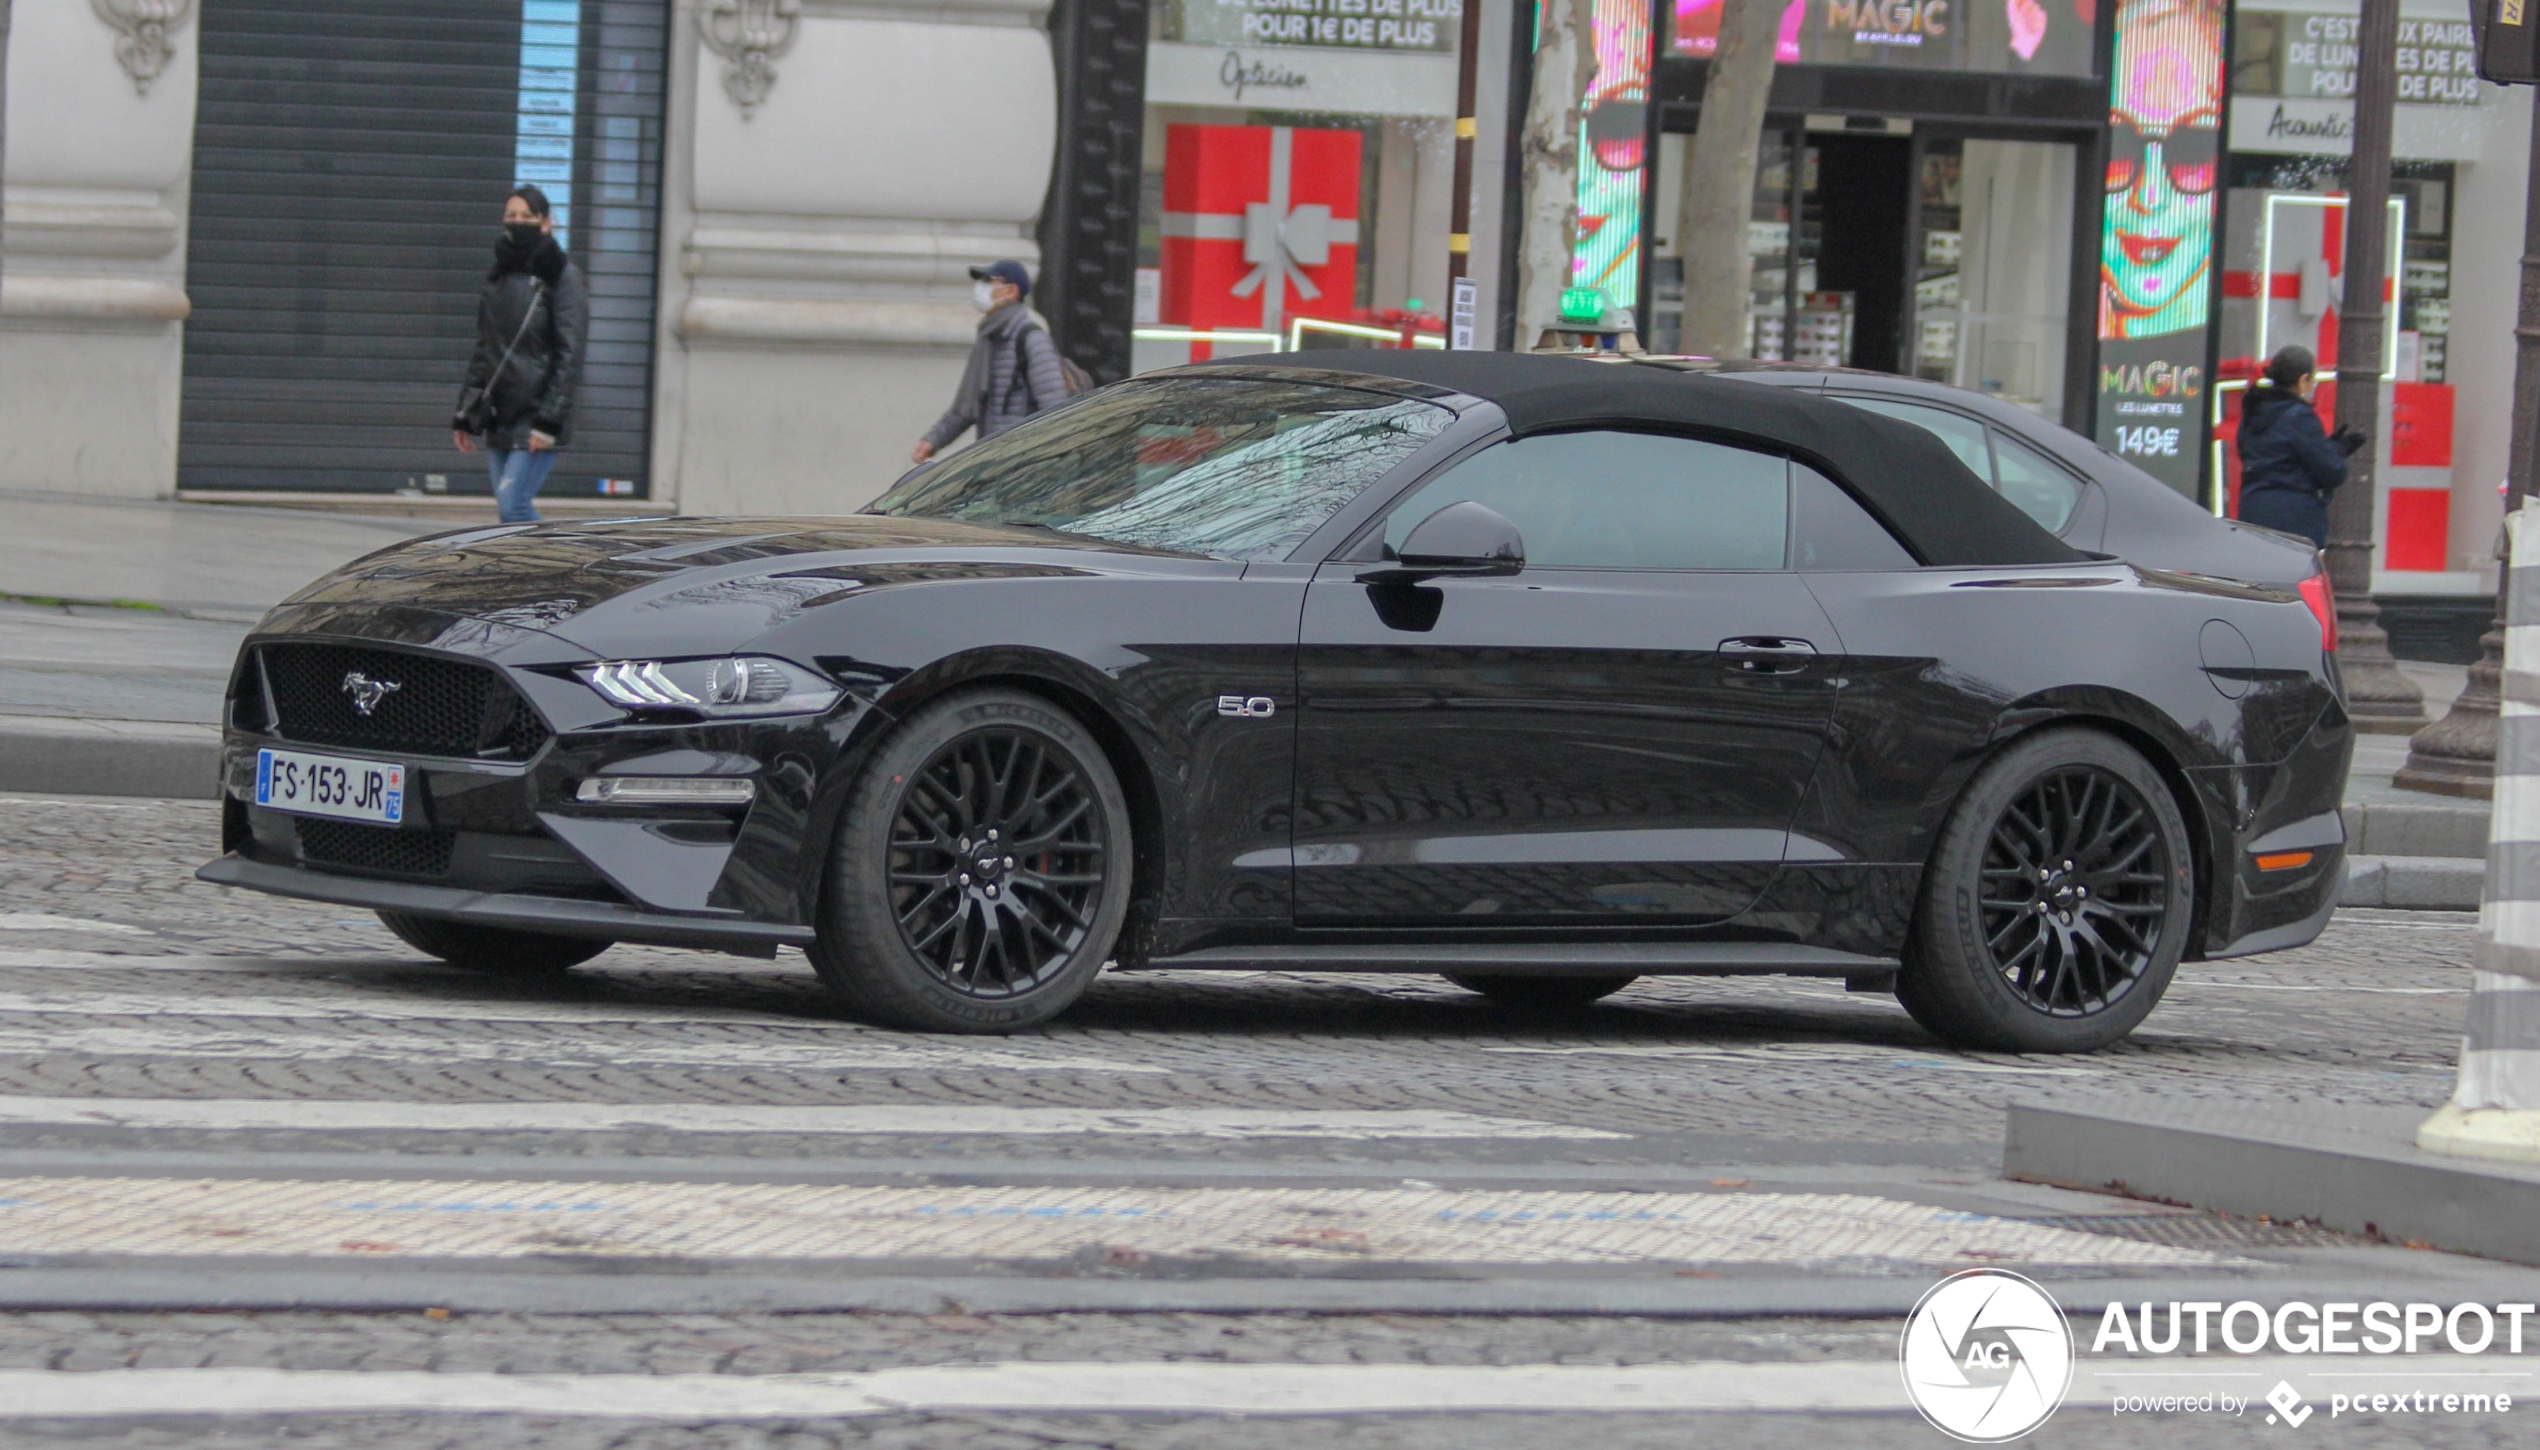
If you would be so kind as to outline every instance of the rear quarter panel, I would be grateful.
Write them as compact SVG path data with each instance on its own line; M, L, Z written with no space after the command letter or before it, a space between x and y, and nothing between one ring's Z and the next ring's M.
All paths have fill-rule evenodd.
M2334 813L2350 739L2320 647L2317 623L2293 592L2108 565L2081 569L1934 570L1808 576L1842 640L1846 658L1833 744L1802 809L1797 833L1825 842L1843 861L1920 869L1958 795L1991 754L2028 731L2066 723L2086 723L2125 737L2162 769L2180 799L2208 886L2203 939L2240 921L2245 886L2237 876L2242 843L2324 810ZM2249 642L2244 656L2231 653L2232 631Z

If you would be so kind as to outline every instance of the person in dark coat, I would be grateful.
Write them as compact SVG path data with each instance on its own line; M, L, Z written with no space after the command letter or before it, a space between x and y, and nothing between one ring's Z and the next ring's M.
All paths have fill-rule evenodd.
M2242 470L2238 517L2244 521L2304 537L2324 548L2327 533L2329 496L2347 479L2349 457L2365 444L2365 436L2346 427L2327 434L2310 400L2316 387L2315 358L2308 349L2295 345L2281 349L2268 361L2262 382L2250 388L2243 398L2237 444Z
M453 421L455 443L462 453L485 449L502 522L537 522L533 500L571 436L572 412L588 343L589 305L584 276L555 239L550 202L536 185L522 185L509 194L502 232L480 301L476 342Z
M912 461L923 464L973 426L982 442L1068 399L1067 379L1057 350L1043 322L1023 303L1031 288L1028 274L1018 261L1005 260L972 269L974 305L984 314L963 377L950 408L913 448Z

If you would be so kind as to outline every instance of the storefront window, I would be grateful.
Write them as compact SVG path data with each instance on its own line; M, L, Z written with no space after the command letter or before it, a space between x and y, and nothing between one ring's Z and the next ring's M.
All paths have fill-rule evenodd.
M2341 324L2347 244L2346 184L2352 138L2360 19L2357 0L2240 0L2234 13L2223 262L2212 454L2215 506L2236 513L2239 481L2236 439L2240 403L2267 354L2289 343L2312 349L2324 380L2314 406L2334 413L2332 372L2349 351ZM2483 541L2452 539L2454 488L2483 489L2493 481L2456 477L2450 338L2454 288L2453 216L2460 188L2485 158L2489 88L2476 79L2476 33L2460 7L2437 0L2399 0L2392 120L2387 332L2378 362L2385 384L2376 448L2381 492L2375 568L2404 575L2449 575L2445 588L2482 589ZM2508 174L2520 176L2520 151L2509 148Z
M1139 284L1132 359L1136 371L1244 353L1333 347L1442 346L1452 178L1459 0L1163 0L1151 10Z
M2347 350L2341 324L2347 247L2346 158L2234 155L2229 164L2228 231L2220 329L2214 476L2220 508L2237 515L2239 475L2236 441L2240 404L2267 357L2288 343L2308 347L2317 359L2322 384L2314 403L2327 416L2334 415L2335 373ZM2452 409L2446 362L2451 323L2453 162L2394 162L2389 209L2388 283L2393 302L2380 360L2386 393L2388 446L2381 480L2390 497L2379 567L2440 572L2448 559Z

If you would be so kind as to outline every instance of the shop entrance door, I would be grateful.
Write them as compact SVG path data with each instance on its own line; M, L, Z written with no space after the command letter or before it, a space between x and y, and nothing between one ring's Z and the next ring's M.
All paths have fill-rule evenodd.
M2066 142L1931 138L1921 147L1917 198L1911 372L1921 377L1984 392L2059 422L2066 420L2066 367L2071 327L2073 224L2077 148Z
M1804 252L1813 245L1815 284L1798 298L1801 308L1848 314L1850 326L1839 358L1844 366L1893 372L1901 368L1905 291L1902 269L1911 206L1912 142L1903 136L1812 134L1805 139L1814 163L1806 168L1814 185L1800 195L1800 244Z
M1912 213L1914 145L1905 135L1813 132L1793 127L1768 127L1761 138L1748 235L1752 259L1745 354L1755 359L1897 371L1904 365L1909 286L1905 270ZM1659 207L1662 229L1653 252L1651 339L1658 351L1681 350L1684 261L1676 239L1690 136L1672 133L1662 138Z
M1784 123L1763 132L1749 214L1750 283L1746 346L1751 358L1904 373L1989 393L2064 423L2076 330L2090 331L2086 295L2076 313L2074 256L2079 150L2072 141L1989 139L1942 134L1807 130ZM1678 240L1690 136L1672 132L1662 138L1650 309L1653 347L1681 351L1685 267Z

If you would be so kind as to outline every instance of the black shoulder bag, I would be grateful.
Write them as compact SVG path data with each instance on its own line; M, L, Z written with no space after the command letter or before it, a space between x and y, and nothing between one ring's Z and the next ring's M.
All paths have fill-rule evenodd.
M500 378L534 318L543 294L543 283L534 279L532 295L522 322L484 382L470 387L465 392L456 411L467 433L481 436L489 431L493 423L490 393L493 384Z

